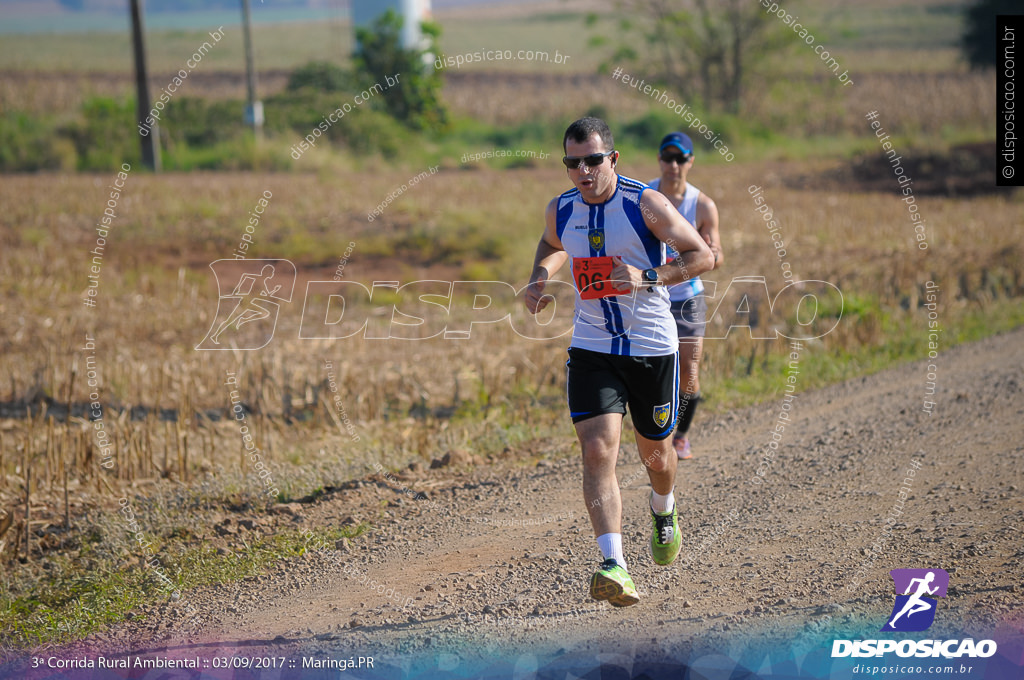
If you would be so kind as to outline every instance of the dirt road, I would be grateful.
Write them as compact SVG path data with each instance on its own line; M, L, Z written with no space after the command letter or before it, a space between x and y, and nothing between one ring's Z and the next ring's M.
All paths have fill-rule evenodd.
M830 678L854 661L829 658L833 639L876 638L894 603L889 569L938 567L950 573L949 590L926 637L994 639L1000 650L973 678L1020 671L1022 644L1024 436L1024 328L866 378L716 417L700 416L693 460L680 463L677 488L685 546L675 566L654 566L647 546L650 524L644 509L649 490L632 442L624 446L619 463L627 557L642 602L622 611L587 598L587 582L599 558L581 497L579 460L571 430L545 450L511 452L507 463L377 475L347 485L311 503L283 508L300 525L373 518L376 530L346 546L313 552L264 577L195 592L153 610L143 622L129 623L87 641L82 650L183 657L269 654L290 657L295 670L271 670L258 677L336 677L315 669L322 661L374 656L374 669L349 669L353 677L526 677L539 668L543 677L616 676L680 677L684 665L699 677L728 677L736 669ZM779 379L779 396L789 376L800 388L799 359ZM777 451L768 445L781 423Z

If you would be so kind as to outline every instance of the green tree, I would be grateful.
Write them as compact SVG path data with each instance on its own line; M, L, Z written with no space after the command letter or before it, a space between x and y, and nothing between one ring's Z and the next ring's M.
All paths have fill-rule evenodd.
M967 8L964 15L965 23L960 45L971 67L977 69L994 68L998 62L997 50L996 19L997 15L1012 15L1019 14L1021 9L1021 0L977 0L974 4Z
M357 46L353 59L358 79L363 88L385 87L374 99L383 101L386 111L399 120L419 129L440 129L447 125L448 116L441 98L442 79L440 73L432 67L432 55L438 52L439 25L424 22L420 28L429 41L429 46L426 50L416 48L406 49L401 46L402 18L390 9L369 28L360 28L356 30Z
M688 100L700 100L708 110L724 110L731 113L739 113L745 84L768 53L782 47L778 29L759 3L742 0L720 0L710 3L706 0L619 0L615 3L621 14L618 34L626 40L613 51L612 59L616 64L627 63L652 75L647 81L658 80ZM635 48L637 44L650 45L646 54ZM593 44L600 45L604 41L599 38Z

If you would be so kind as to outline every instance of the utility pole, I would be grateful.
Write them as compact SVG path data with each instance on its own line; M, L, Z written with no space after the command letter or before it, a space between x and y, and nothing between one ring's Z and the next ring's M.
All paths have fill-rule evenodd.
M243 24L243 35L246 66L247 88L247 105L245 115L245 122L253 127L254 134L259 138L264 119L262 102L256 99L256 78L251 31L251 21L250 0L242 0Z
M150 98L145 57L144 32L144 11L140 0L129 0L132 20L134 58L137 96L137 118L143 164L155 173L160 171L159 129L156 120L151 127L146 124L146 118L150 110Z

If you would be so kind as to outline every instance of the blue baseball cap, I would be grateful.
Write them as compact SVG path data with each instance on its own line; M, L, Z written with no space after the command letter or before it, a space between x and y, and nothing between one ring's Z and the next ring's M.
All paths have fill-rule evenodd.
M693 155L693 145L692 141L686 134L679 132L674 132L665 136L661 141L659 148L659 154L669 146L673 146L680 150L685 155Z

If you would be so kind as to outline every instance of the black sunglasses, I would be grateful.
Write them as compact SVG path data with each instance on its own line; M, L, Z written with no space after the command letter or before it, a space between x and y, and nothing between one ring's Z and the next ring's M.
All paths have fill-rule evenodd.
M692 158L692 154L668 153L662 153L660 156L660 160L668 164L675 162L680 165L684 164Z
M567 169L578 169L581 161L589 167L594 167L600 165L604 159L615 152L614 149L608 152L592 154L580 157L576 157L564 156L562 160Z

